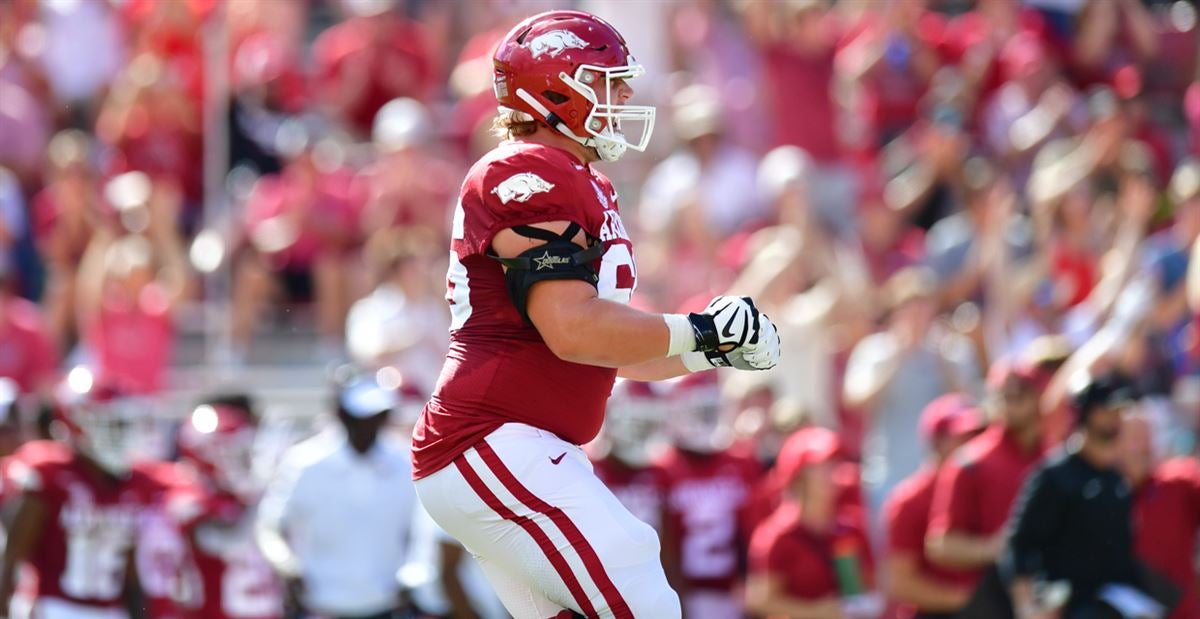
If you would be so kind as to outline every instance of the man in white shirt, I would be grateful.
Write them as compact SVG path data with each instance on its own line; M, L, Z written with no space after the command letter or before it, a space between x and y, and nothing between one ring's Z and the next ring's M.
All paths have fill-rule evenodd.
M287 582L290 602L303 615L362 619L391 618L401 605L401 589L397 574L406 559L415 500L408 450L380 436L380 431L398 402L396 392L381 388L373 379L355 378L340 387L337 397L337 417L342 427L303 442L289 449L260 506L257 538L264 555Z

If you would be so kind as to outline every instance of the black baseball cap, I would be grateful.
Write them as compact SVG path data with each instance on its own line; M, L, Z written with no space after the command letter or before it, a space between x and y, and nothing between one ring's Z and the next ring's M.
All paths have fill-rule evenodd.
M1133 404L1139 399L1141 394L1131 379L1124 375L1116 372L1108 372L1089 379L1084 386L1076 391L1073 396L1073 403L1078 423L1083 424L1092 413L1101 408L1119 408Z

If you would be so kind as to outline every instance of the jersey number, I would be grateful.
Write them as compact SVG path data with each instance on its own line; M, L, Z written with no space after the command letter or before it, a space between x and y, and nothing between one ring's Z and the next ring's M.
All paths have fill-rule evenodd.
M735 521L729 518L701 518L685 520L685 538L682 544L682 570L688 578L721 578L733 573L737 565L737 559L735 547L736 526Z
M123 589L126 561L127 540L125 536L101 527L68 532L66 567L60 579L60 585L64 593L79 600L113 600L119 597Z
M264 560L257 556L252 547L227 558L228 563L222 578L222 608L229 617L264 617L277 615L280 609L276 601L276 593L272 572Z
M624 243L613 243L606 251L602 259L597 288L599 297L606 300L628 304L636 286L636 269L629 246Z
M447 288L446 299L450 307L452 319L450 329L452 331L462 328L471 315L472 309L470 302L470 290L467 269L460 260L453 246L450 251L450 258L447 276ZM456 205L453 217L452 228L452 241L464 240L464 227L465 213L460 200Z

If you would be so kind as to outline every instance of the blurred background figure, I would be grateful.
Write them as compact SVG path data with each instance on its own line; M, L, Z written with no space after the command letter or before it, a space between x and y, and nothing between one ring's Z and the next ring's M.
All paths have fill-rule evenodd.
M346 322L346 346L352 361L366 368L394 367L403 375L410 378L425 393L431 393L436 382L439 364L447 344L448 321L438 281L431 274L439 272L428 250L430 241L416 233L408 235L398 230L378 233L364 247L364 260L372 277L374 288L368 295L359 299L351 306Z
M677 303L708 290L695 286L713 275L715 254L711 249L741 232L762 224L767 216L765 205L758 195L756 179L757 161L751 153L732 143L726 131L719 96L714 89L699 84L682 88L672 99L672 120L681 148L657 165L646 179L638 207L642 228L646 233L667 242L651 244L640 262L655 270L657 262L669 263L674 285L690 287L670 291L667 303ZM671 255L654 255L655 251L674 248ZM710 286L721 284L709 281Z
M715 373L703 372L683 377L670 384L666 396L667 430L672 446L655 461L666 477L662 540L664 568L672 586L680 596L685 616L736 617L741 616L743 568L751 515L751 493L763 473L754 457L731 448L733 437L729 411L719 394Z
M1141 615L1164 616L1175 601L1155 600L1152 585L1144 579L1135 560L1132 527L1133 494L1117 468L1119 454L1117 447L1124 412L1136 406L1138 394L1128 379L1115 373L1085 378L1085 383L1076 394L1077 434L1065 450L1049 459L1027 480L1014 511L1011 536L1005 555L1002 570L1011 590L1013 607L1018 616L1027 617L1052 613L1067 619L1136 616ZM1059 600L1049 593L1060 582L1070 586ZM1158 607L1157 614L1145 610Z
M254 528L257 506L263 490L263 481L254 464L258 420L252 411L220 402L198 405L177 431L177 447L180 457L178 478L164 500L167 514L187 542L187 558L175 589L189 592L180 605L197 616L232 619L242 617L277 618L283 616L282 583L255 543Z
M183 247L175 223L179 216L182 198L177 188L164 184L154 184L151 178L141 172L130 172L116 177L106 185L106 199L114 208L112 216L118 220L95 232L80 264L76 294L77 321L81 328L84 352L100 379L118 382L137 393L156 393L163 388L166 371L170 363L175 336L174 314L190 288Z
M924 544L932 564L953 574L956 582L973 591L986 571L999 559L1009 533L1006 529L1010 512L1024 481L1042 458L1041 428L1042 418L1038 403L1036 376L1028 366L998 363L989 373L988 390L983 404L988 416L988 426L981 434L960 447L957 454L943 463L937 474Z
M826 429L808 428L793 434L782 447L776 471L784 483L783 501L771 515L757 526L750 541L749 568L746 596L748 610L763 616L845 617L851 619L879 618L883 610L882 599L875 590L871 547L861 517L842 509L834 481L834 467L838 453L837 437Z
M39 393L47 396L57 378L59 357L48 326L39 307L32 302L19 296L15 292L9 271L0 265L0 376L14 382L20 393Z
M938 567L928 558L925 541L938 471L957 449L984 429L982 415L968 397L960 393L950 393L937 398L922 410L919 427L923 441L929 454L922 468L898 485L889 497L884 508L886 531L886 562L884 576L889 598L898 605L897 617L928 618L951 615L966 606L971 591L955 573Z
M663 531L666 500L667 473L656 461L666 447L664 431L666 401L651 383L623 380L616 385L606 413L606 418L599 437L590 445L589 452L596 474L632 514L659 532Z
M1197 596L1197 571L1192 550L1200 527L1200 510L1195 509L1200 495L1200 468L1194 458L1183 457L1164 459L1159 456L1153 440L1153 425L1145 414L1135 410L1124 413L1119 440L1121 470L1134 492L1132 513L1135 551L1138 558L1149 570L1153 570L1180 590L1180 604L1167 616L1173 619L1192 616L1200 610L1200 600Z
M315 307L317 329L325 356L339 354L343 327L350 302L361 287L359 271L353 267L362 238L357 224L363 201L361 186L345 165L343 148L331 139L323 139L296 120L282 125L276 138L285 164L280 173L260 177L248 195L245 207L245 233L247 242L236 264L233 287L233 339L240 354L248 348L262 310L269 301L312 301Z
M77 367L58 389L53 441L34 441L21 446L6 471L18 494L0 572L0 604L52 616L134 616L137 596L132 557L139 513L153 504L161 488L152 476L135 464L154 443L148 431L153 415L145 400L128 396L113 384L96 382L90 372ZM21 570L27 564L32 571Z
M845 397L848 404L861 411L866 418L867 436L864 446L864 487L870 502L872 513L876 514L884 499L899 481L916 471L922 460L919 444L909 438L923 408L941 394L952 391L972 392L978 371L965 338L937 324L933 282L929 272L914 268L899 272L889 280L885 288L889 312L886 330L862 339L850 355L845 378Z
M380 386L372 377L351 377L339 386L335 403L338 426L290 449L264 496L257 523L258 544L263 554L284 581L290 612L317 613L334 617L390 617L404 605L398 574L406 559L416 498L412 485L408 450L382 437L379 433L400 401L394 392Z

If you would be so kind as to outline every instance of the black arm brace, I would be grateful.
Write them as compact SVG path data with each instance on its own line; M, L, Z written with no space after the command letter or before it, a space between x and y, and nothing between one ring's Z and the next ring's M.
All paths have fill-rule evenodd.
M593 286L597 286L598 274L591 264L603 254L604 248L602 244L593 241L587 249L581 249L572 240L582 227L572 222L561 235L542 229L529 226L514 226L511 230L525 237L547 241L544 245L533 248L514 258L492 257L507 268L505 275L508 292L518 312L527 323L532 324L527 313L527 298L530 287L540 281L576 279L587 282Z

